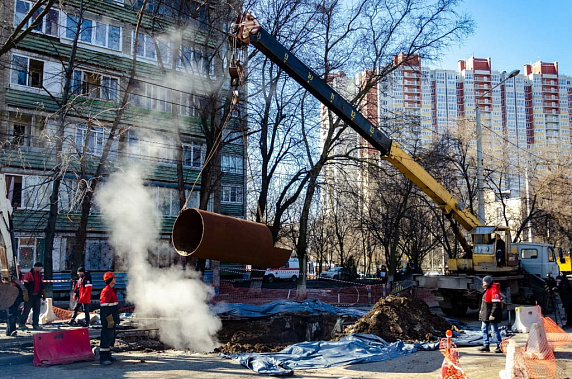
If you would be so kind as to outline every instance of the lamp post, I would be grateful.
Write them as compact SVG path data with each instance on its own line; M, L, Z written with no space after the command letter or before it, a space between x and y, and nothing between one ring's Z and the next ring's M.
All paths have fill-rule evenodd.
M477 162L477 185L478 205L477 216L481 224L485 225L485 215L484 204L483 189L482 154L482 131L479 101L484 96L509 79L514 77L519 74L520 70L514 70L504 79L497 84L486 91L475 99L476 115Z

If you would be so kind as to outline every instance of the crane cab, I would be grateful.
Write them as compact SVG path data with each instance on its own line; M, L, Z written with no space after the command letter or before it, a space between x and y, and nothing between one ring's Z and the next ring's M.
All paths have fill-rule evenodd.
M518 270L519 266L519 256L518 249L511 248L511 236L509 227L493 226L478 226L471 230L473 245L473 253L471 257L457 258L449 259L447 263L450 272L471 272L494 273L509 273ZM501 251L500 257L502 261L499 263L497 259L497 251Z

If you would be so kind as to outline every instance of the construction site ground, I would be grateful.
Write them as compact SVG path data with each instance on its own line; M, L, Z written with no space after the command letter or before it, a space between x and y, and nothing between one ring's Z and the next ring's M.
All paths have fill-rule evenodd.
M268 377L254 372L229 359L223 359L215 353L202 354L165 349L155 341L143 339L135 343L128 341L118 341L119 352L114 355L118 360L112 366L102 366L96 361L41 367L33 367L33 333L42 333L33 331L20 332L18 337L0 336L0 368L3 377L10 378L38 377L47 378L78 378L82 377L99 378L121 377L128 378L149 378L153 377L186 378L192 377L210 379ZM324 369L295 371L292 377L313 379L334 378L441 378L442 353L435 351L420 351L413 354L387 361L328 368ZM480 353L477 346L460 348L460 365L469 378L483 379L498 378L498 372L505 367L505 354ZM572 378L572 344L558 349L555 354L560 371L566 373L564 377ZM465 317L459 319L463 322L474 327L479 325L476 312L471 312ZM513 338L523 347L528 334L516 334ZM97 345L99 331L95 328L90 331L93 346ZM67 327L54 324L45 327L46 331ZM439 308L431 307L431 313L440 314ZM6 325L0 324L0 331Z

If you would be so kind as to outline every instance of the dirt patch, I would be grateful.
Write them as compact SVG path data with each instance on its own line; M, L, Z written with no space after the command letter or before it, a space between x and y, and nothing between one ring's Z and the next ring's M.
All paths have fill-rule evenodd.
M274 352L279 351L292 344L305 341L330 340L336 335L336 330L341 331L341 325L345 320L339 316L328 314L283 313L267 317L242 319L231 319L223 320L223 327L217 336L223 344L216 352L230 353L253 352Z
M389 342L394 342L400 340L408 342L435 341L445 336L446 330L451 328L451 324L441 317L432 313L426 303L419 299L403 296L395 296L391 295L377 302L369 313L365 315L354 324L348 327L344 330L344 334L348 335L356 333L364 333L377 335Z

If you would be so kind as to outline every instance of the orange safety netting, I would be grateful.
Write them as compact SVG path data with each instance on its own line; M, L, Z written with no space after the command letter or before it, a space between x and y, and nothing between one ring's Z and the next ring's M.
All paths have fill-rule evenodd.
M572 334L567 333L562 329L549 317L544 317L543 322L535 323L531 325L527 341L524 347L519 346L513 339L509 338L502 341L501 346L502 351L506 354L506 363L505 370L501 371L501 378L514 378L518 379L541 378L564 378L564 368L558 366L554 353L556 348L572 343Z
M70 320L73 313L73 311L64 309L57 307L54 306L53 309L54 314L57 316L58 320ZM122 307L119 309L119 313L133 313L134 309L134 305L129 305L131 306L126 306Z
M462 369L459 364L459 352L456 345L451 341L452 332L447 330L447 338L443 338L440 342L439 349L444 356L444 359L441 370L441 375L443 379L466 379L467 377Z

